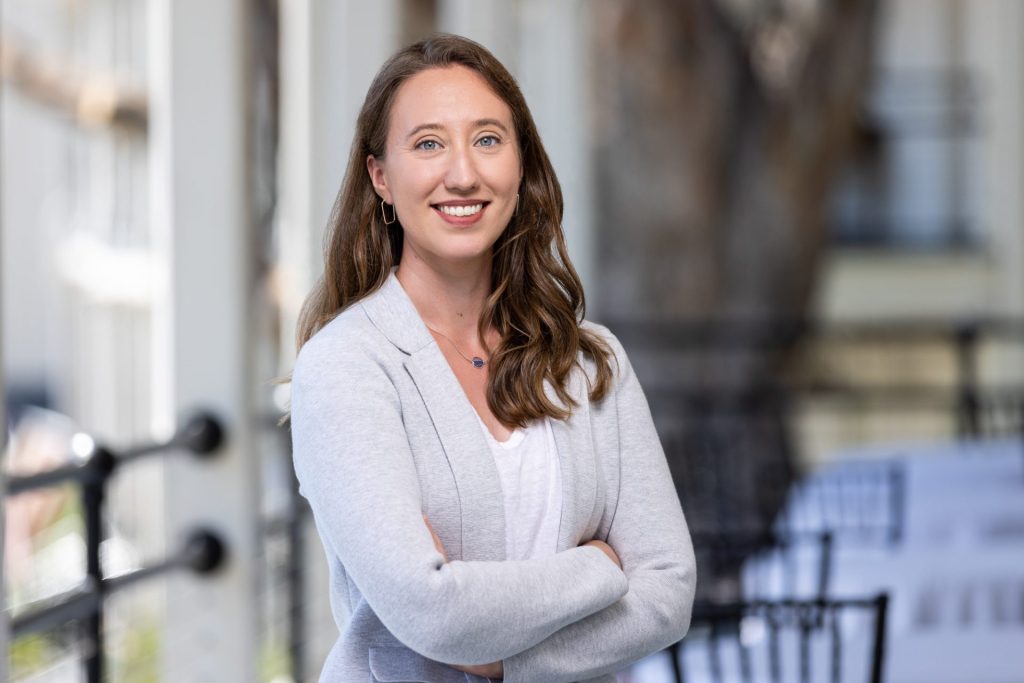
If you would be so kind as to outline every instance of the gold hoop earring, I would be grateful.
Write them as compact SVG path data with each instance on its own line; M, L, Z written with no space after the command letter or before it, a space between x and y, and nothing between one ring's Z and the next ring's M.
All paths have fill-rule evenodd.
M392 216L391 221L387 219L385 208L385 202L382 198L380 203L382 216L385 225L390 225L397 220L397 214L395 209L392 204Z

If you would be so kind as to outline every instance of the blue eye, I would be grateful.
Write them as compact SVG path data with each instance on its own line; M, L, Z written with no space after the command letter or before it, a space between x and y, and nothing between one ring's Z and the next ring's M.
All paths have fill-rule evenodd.
M421 149L427 151L435 151L438 147L438 142L435 140L429 139L419 142L416 146L417 149Z
M492 147L497 145L500 141L496 136L492 135L487 135L478 140L478 144L484 147Z

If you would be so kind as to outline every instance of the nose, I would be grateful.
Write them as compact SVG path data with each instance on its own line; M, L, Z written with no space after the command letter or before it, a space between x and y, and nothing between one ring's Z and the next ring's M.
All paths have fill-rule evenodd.
M451 151L445 177L445 188L454 192L470 192L476 190L479 185L479 175L475 160L472 153L472 149L463 145L456 145Z

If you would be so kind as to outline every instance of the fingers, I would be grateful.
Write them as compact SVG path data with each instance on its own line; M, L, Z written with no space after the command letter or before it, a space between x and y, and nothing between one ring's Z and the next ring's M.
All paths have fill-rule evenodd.
M585 545L591 545L598 548L608 556L611 561L612 561L621 569L622 567L620 559L613 549L606 542L594 539L584 544Z
M430 523L426 515L422 515L426 525L431 534L435 547L442 556L446 564L449 561L441 540Z
M449 666L457 670L477 676L481 676L489 678L503 678L503 661L499 661L494 663L485 665L468 665L464 666L460 665L449 664Z

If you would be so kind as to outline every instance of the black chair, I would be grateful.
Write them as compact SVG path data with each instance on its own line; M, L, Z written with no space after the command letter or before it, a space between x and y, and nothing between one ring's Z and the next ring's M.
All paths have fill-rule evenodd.
M981 391L971 387L965 387L960 390L956 407L957 435L961 438L994 437L1024 437L1024 388L1018 387L991 388Z
M694 531L691 535L702 581L698 582L698 599L721 600L727 597L713 592L724 581L732 581L735 585L733 598L749 600L787 597L824 598L828 596L833 563L832 544L832 533L828 531L795 532L730 530L726 531ZM700 591L706 586L707 592Z
M881 594L871 599L748 601L724 604L700 603L695 605L690 631L686 637L668 649L676 679L680 683L837 683L845 681L857 683L881 683L884 660L888 595Z
M836 542L898 545L902 539L905 513L906 487L906 469L902 458L889 458L883 460L851 461L838 464L825 473L812 477L793 488L787 505L776 521L776 530L783 534L799 534L830 532Z

